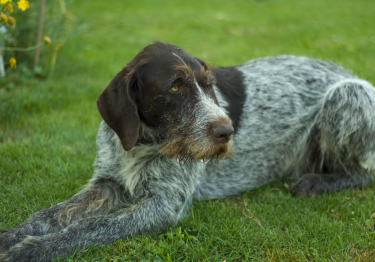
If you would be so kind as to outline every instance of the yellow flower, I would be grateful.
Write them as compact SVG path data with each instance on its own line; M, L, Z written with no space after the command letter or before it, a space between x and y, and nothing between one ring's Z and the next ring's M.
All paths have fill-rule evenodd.
M43 39L43 40L48 47L51 43L51 38L49 36L45 36Z
M11 58L9 59L9 63L11 67L11 68L15 68L16 66L17 61L16 60L15 58Z
M6 3L3 8L4 13L5 11L9 11L10 13L13 12L13 7L11 3Z
M4 21L6 23L8 19L6 15L3 13L1 13L0 16L0 21Z
M27 0L19 0L17 3L19 9L21 9L23 11L27 10L28 8L29 10L29 1Z
M16 21L14 17L10 16L7 17L7 22L10 26L14 27L16 25Z
M0 4L4 4L8 2L12 2L12 0L0 0Z

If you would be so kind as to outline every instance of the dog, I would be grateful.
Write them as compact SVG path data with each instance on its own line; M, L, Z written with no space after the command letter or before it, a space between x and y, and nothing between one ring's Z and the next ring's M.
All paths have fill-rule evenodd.
M129 62L115 77L100 95L97 102L99 112L103 119L97 138L97 153L93 178L83 190L64 202L37 212L21 225L0 235L1 261L49 261L59 256L70 254L76 249L83 250L93 244L109 244L120 238L125 239L135 235L161 232L170 226L177 224L187 212L193 200L231 197L274 180L285 178L297 180L291 187L291 193L296 196L318 195L353 188L361 188L373 182L372 173L375 169L375 90L369 82L359 79L350 72L332 63L307 58L286 55L257 59L235 67L209 67L206 63L174 45L157 42L146 47Z

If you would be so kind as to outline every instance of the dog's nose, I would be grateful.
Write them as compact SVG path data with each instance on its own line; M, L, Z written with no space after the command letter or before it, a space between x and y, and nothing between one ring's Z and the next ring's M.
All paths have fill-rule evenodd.
M232 134L234 133L234 129L232 125L224 124L226 125L219 125L213 128L213 133L216 138L221 142L228 142L230 139Z

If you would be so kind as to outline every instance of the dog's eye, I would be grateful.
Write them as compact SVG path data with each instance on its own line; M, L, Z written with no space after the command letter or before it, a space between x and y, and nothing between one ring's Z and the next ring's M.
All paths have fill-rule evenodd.
M173 93L179 93L181 90L182 89L178 86L174 86L170 88L169 91Z

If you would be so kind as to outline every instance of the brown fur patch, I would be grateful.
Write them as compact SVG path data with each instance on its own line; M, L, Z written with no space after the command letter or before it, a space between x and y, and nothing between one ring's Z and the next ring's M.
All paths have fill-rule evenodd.
M208 161L212 159L218 158L222 159L229 156L233 155L233 137L226 143L217 143L213 141L208 140L203 143L201 137L196 137L192 136L194 125L193 123L188 123L184 125L171 131L170 134L171 139L161 148L160 153L164 154L170 157L177 159L180 163L184 163L201 160Z
M173 65L173 70L177 71L179 73L185 77L185 78L190 79L194 79L194 73L190 66L184 65Z
M201 67L197 74L197 78L198 82L202 83L206 86L209 86L215 83L215 77L211 71L202 67Z
M65 226L77 220L81 219L85 217L94 215L96 213L105 214L117 206L124 204L124 200L120 190L118 188L114 188L111 184L107 184L103 185L90 185L74 197L78 200L68 204L60 211L58 221L61 226Z

